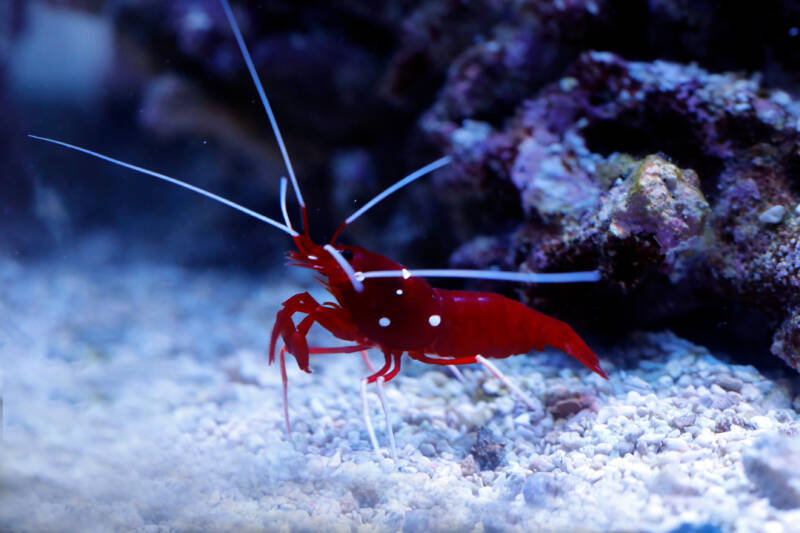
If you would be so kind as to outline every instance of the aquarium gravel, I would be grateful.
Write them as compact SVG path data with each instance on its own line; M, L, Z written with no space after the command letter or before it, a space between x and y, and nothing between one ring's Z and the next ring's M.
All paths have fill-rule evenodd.
M463 367L464 383L447 371L406 360L402 374L386 386L400 456L397 465L389 459L388 442L374 389L369 398L382 456L373 453L360 414L359 378L367 373L358 354L312 357L310 376L289 365L289 395L294 434L290 440L283 425L279 368L266 366L267 339L281 301L302 289L325 298L305 274L287 280L285 268L258 278L235 272L190 270L149 262L120 260L114 246L101 238L84 244L69 257L29 264L0 258L0 360L2 364L3 448L0 470L0 531L402 531L406 533L434 531L767 531L773 533L800 531L800 427L796 377L766 377L750 366L737 366L668 332L634 334L619 349L598 353L611 379L607 382L557 352L514 357L496 363L534 399L538 409L528 410L479 368ZM318 331L311 342L333 342Z

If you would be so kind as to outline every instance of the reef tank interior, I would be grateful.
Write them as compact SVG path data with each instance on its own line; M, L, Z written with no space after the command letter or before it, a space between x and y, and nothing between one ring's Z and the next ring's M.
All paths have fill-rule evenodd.
M525 531L800 532L800 2L784 0L757 3L665 0L421 0L324 2L309 0L1 0L0 10L0 531L286 531L521 532ZM414 179L354 220L354 212L408 174ZM163 179L171 177L250 209L246 213ZM487 279L415 273L419 268L482 271ZM282 151L265 108L270 106L287 150ZM552 274L577 272L579 281L552 283Z

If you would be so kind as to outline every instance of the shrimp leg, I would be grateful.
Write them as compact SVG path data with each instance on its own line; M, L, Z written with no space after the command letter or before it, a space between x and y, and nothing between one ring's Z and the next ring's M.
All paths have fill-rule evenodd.
M363 344L347 347L348 351L357 351L352 348L358 348L367 367L373 375L363 380L370 384L374 378L381 406L384 415L393 461L397 463L397 455L395 441L392 427L390 423L388 405L384 391L384 380L382 376L388 369L391 362L387 354L385 365L376 373L367 355L366 349L372 346ZM297 331L304 337L314 322L319 322L321 326L332 332L338 331L343 335L348 333L343 330L342 321L339 315L340 309L323 305L317 307L313 313L304 318L298 326ZM369 436L376 453L380 454L373 428L366 405L366 388L362 386L361 390L363 415Z
M389 415L388 402L385 397L384 388L384 378L380 375L375 381L380 403L384 414L385 422L390 443L391 454L395 463L397 462L397 456L395 440L392 427L390 422ZM362 357L369 371L376 375L375 369L370 360L366 351L367 350L361 350ZM365 410L364 415L368 417L368 413ZM362 397L362 405L366 402ZM387 356L387 364L389 362Z
M291 425L288 408L288 381L285 364L285 352L289 351L285 345L281 347L279 357L281 367L282 385L283 408L285 421L287 429L287 433L291 436ZM370 347L369 345L357 344L357 345L334 347L308 347L308 354L330 354L353 353L359 351L363 352L364 349Z
M497 379L518 396L523 403L531 410L536 410L537 407L527 394L515 383L501 372L498 368L484 357L480 355L457 358L433 358L428 356L421 352L410 352L409 356L413 359L430 364L443 366L473 364L478 363L482 365Z
M361 352L365 362L373 374L364 379L365 383L376 382L379 398L384 415L393 461L397 461L396 446L383 386L384 380L382 376L388 371L392 361L386 353L386 364L377 373L366 355L365 350L373 346L369 344L358 344L350 346L325 348L305 346L305 338L313 324L317 323L339 338L353 340L355 334L347 316L340 307L330 304L320 305L307 293L301 293L287 300L279 314L272 336L272 342L276 341L278 335L292 340L294 347L305 361L309 354ZM368 434L376 453L380 453L373 426L367 410L366 388L363 383L361 390L363 415ZM287 427L290 433L290 424L288 414L288 402L287 381L285 377L285 356L286 346L283 346L280 356L282 368L283 384L284 411ZM304 312L308 314L295 328L291 316L295 312Z

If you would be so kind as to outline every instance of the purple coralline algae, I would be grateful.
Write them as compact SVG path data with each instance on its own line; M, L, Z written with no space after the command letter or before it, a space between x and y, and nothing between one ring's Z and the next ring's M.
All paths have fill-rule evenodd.
M733 324L755 313L760 317L751 328L774 332L771 352L800 369L800 257L797 171L800 167L799 104L783 91L762 89L757 78L734 74L712 74L699 67L661 61L632 63L612 53L588 52L581 55L560 80L531 91L505 123L476 120L471 115L474 105L454 110L452 93L471 94L465 68L451 70L441 97L423 119L423 128L455 158L450 178L438 181L443 188L459 182L486 192L514 185L527 221L512 231L500 230L498 238L511 243L512 266L525 270L552 271L600 266L607 287L584 289L584 298L595 302L584 305L575 301L578 291L566 289L566 304L549 304L558 309L585 307L587 313L607 313L630 325L677 324L687 314L714 307L716 318L724 307ZM482 246L466 245L453 256L454 264L484 267L492 236L482 236ZM531 304L558 298L551 289L535 289L524 294Z

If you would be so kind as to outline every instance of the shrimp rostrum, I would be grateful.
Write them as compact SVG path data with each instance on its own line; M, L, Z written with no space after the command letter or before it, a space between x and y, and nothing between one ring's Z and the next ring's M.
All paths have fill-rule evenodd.
M283 387L284 409L287 431L291 433L287 403L287 378L285 354L293 356L300 370L310 373L311 354L361 353L372 373L362 381L362 406L373 447L378 448L366 409L365 388L367 383L377 383L380 399L384 403L382 384L391 380L400 372L403 354L423 363L448 366L479 363L504 382L525 402L531 404L525 395L488 360L554 347L575 358L594 372L607 379L595 354L568 324L531 309L519 302L494 293L446 290L433 287L426 281L426 277L461 277L523 282L590 282L599 280L599 272L539 273L517 273L465 270L411 270L381 255L356 246L337 244L338 237L347 226L394 191L450 163L447 156L429 164L392 185L345 220L326 245L317 244L310 238L306 206L277 123L242 36L227 0L220 1L266 112L289 175L289 181L281 179L281 205L283 223L177 179L57 140L30 135L35 139L61 145L193 191L267 223L286 233L293 239L296 249L287 253L289 264L313 270L334 300L320 303L305 291L286 300L277 314L269 345L269 364L275 362L278 343L282 344L279 354ZM316 323L348 345L331 347L309 346L306 339L310 329ZM286 205L287 188L290 181L303 219L302 233L294 229ZM368 349L379 349L383 356L383 365L375 371L366 355ZM395 455L393 438L387 416L387 428Z

